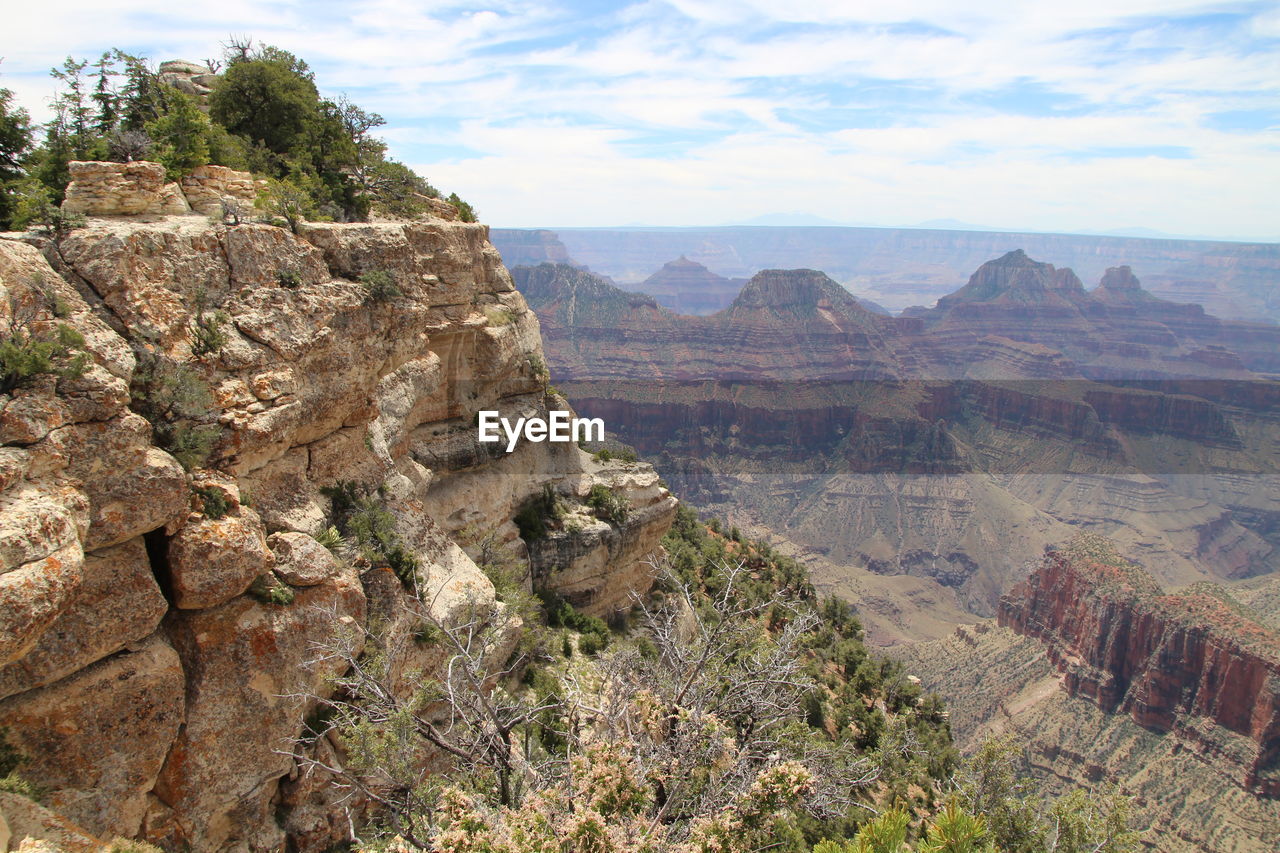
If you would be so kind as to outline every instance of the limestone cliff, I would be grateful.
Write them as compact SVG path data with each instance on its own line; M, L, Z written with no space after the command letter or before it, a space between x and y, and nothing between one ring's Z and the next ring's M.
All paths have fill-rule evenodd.
M311 707L335 670L313 650L345 623L369 626L408 673L432 665L411 639L425 606L441 621L470 601L493 601L494 587L470 556L482 540L523 558L527 549L511 519L528 499L548 486L572 503L600 483L615 489L631 506L626 526L595 522L553 556L538 552L538 579L553 588L559 582L588 613L606 614L652 582L645 563L673 518L675 502L647 465L596 462L572 444L521 442L512 454L476 441L475 412L493 408L508 416L542 414L562 401L546 392L538 325L487 238L487 227L434 217L406 223L302 226L298 234L261 224L224 225L201 216L164 216L153 200L176 197L145 168L84 168L84 174L109 173L113 190L85 210L116 214L54 241L11 234L0 240L0 321L11 339L42 340L77 331L90 358L81 375L42 371L0 397L0 722L25 762L22 773L49 791L48 805L96 836L142 837L171 849L252 850L322 849L350 831L335 796L315 777L301 774L291 754ZM321 490L341 484L373 494L396 517L396 533L418 563L416 599L386 565L335 557L312 537L331 521L330 498ZM224 174L176 190L190 209L226 194ZM205 390L203 410L172 422L176 396ZM393 286L378 299L357 279L372 272ZM268 603L254 588L285 586L293 603ZM190 446L197 435L207 440L207 459Z

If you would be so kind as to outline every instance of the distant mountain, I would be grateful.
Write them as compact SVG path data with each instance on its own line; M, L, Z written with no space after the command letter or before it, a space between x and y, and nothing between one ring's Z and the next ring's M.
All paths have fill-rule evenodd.
M1097 281L1109 267L1130 266L1153 294L1178 302L1195 302L1215 317L1280 321L1280 244L1215 242L1127 237L977 231L844 227L737 227L714 228L560 229L553 234L574 263L587 266L618 281L640 283L673 258L682 256L725 278L747 278L762 269L819 268L852 291L896 312L910 305L928 305L965 284L971 272L987 260L1021 248L1033 257L1074 270L1085 281ZM539 256L516 250L517 230L495 228L491 237L509 264L564 260L545 251Z
M677 259L665 263L662 268L636 286L637 290L651 295L666 307L680 314L703 315L713 313L729 306L747 280L741 278L731 279L716 274L703 265L681 256Z
M1014 251L982 265L962 288L912 318L872 314L837 282L815 270L765 270L753 276L728 308L705 317L677 315L643 294L625 293L583 270L549 264L512 270L516 283L538 315L552 376L580 413L603 417L620 438L651 458L677 493L718 512L735 514L819 554L831 584L871 583L884 608L866 616L881 640L933 631L908 613L908 584L934 583L927 595L987 616L1026 562L1079 526L1099 527L1138 553L1160 559L1161 581L1178 585L1209 576L1238 577L1280 568L1279 462L1274 451L1280 384L1263 376L1280 372L1280 327L1219 320L1196 306L1170 303L1145 291L1130 269L1113 267L1092 292L1072 273Z

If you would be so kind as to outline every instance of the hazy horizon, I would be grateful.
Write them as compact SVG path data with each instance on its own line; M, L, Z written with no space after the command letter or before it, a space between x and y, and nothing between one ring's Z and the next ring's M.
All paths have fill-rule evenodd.
M325 96L343 94L386 117L390 151L442 187L472 201L484 221L508 227L585 226L638 222L709 226L792 213L853 225L900 227L940 220L985 224L987 229L1072 233L1145 229L1171 235L1272 242L1280 238L1280 93L1280 9L1272 3L1147 0L978 4L912 0L903 6L823 1L780 11L762 0L657 0L616 4L556 0L498 0L482 7L451 1L374 0L362 4L237 1L201 8L134 0L105 5L76 0L52 7L20 6L6 13L8 33L0 79L39 120L54 87L46 72L66 55L92 59L110 46L160 59L213 57L233 34L277 45L308 61Z

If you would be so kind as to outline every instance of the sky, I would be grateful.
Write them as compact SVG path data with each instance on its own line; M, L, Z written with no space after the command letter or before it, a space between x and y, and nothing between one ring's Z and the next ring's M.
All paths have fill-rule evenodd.
M46 116L53 88L47 70L68 55L93 58L110 46L159 59L217 57L229 36L248 37L287 49L309 62L323 94L347 96L384 116L391 152L447 192L458 191L493 226L721 225L781 215L840 223L891 226L950 220L1004 229L1109 233L1134 227L1168 234L1271 241L1280 239L1280 3L1183 0L900 0L894 4L856 0L669 0L614 4L581 0L366 0L184 4L151 0L53 0L47 4L9 2L0 43L0 79L37 118Z

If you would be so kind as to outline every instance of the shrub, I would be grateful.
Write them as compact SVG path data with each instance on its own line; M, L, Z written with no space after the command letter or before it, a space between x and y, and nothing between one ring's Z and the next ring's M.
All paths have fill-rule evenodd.
M283 583L271 572L267 572L254 579L248 590L249 594L262 603L274 606L286 606L292 604L295 599L295 594L292 588Z
M303 285L302 275L297 270L291 269L282 269L277 272L277 281L280 286L287 289L296 289Z
M214 520L223 518L233 506L221 490L215 487L207 486L194 489L195 494L199 497L204 515L208 518Z
M519 530L521 537L527 541L535 541L546 537L549 520L557 521L563 518L565 514L564 502L550 485L546 484L541 492L525 502L513 520Z
M587 504L599 518L614 524L620 524L626 521L630 513L630 508L627 500L614 489L598 483L593 485L586 501Z
M187 365L173 363L145 351L140 353L131 388L131 408L152 423L154 442L175 457L188 470L204 466L221 431L215 424L199 423L211 415L214 400L206 382Z
M29 385L40 375L54 375L60 378L77 378L86 372L91 363L88 353L75 351L85 345L84 337L72 327L61 323L53 335L32 332L24 328L14 329L11 335L0 341L0 393L9 393L17 388Z
M206 313L201 309L192 321L191 329L192 335L191 349L193 356L198 358L219 353L227 342L228 338L222 326L231 319L225 312L221 311Z
M341 533L336 526L328 525L330 526L323 526L312 536L318 543L335 554L339 553L347 545L347 540Z
M477 214L471 205L460 198L455 191L445 200L454 207L458 212L460 221L470 223L478 222Z
M417 556L405 548L395 528L396 518L368 488L351 481L342 481L332 486L322 487L320 491L331 499L335 524L330 530L340 538L344 536L354 539L362 555L372 563L389 567L407 588L413 588L417 582L420 565ZM325 531L316 537L319 542L321 536L334 540L332 533Z
M53 237L58 242L72 230L87 226L87 218L82 214L64 212L59 205L55 203L52 192L49 188L31 179L24 183L18 191L13 220L13 225L19 229L34 225Z
M401 290L394 277L388 270L374 270L363 273L358 279L366 290L366 301L381 302L386 302L403 295Z

